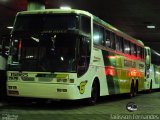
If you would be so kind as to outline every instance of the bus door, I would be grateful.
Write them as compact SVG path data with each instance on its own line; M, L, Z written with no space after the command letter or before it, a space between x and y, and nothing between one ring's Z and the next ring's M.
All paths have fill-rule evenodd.
M79 78L81 76L88 70L90 58L90 38L84 36L80 36L78 42L77 58L77 74Z
M145 74L146 78L149 78L150 71L151 57L151 53L150 48L146 47L148 48L145 48L145 67L146 65L145 70Z

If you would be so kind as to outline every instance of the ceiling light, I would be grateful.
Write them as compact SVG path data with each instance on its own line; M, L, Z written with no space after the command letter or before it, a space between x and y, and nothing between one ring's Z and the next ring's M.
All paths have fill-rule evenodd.
M6 28L10 29L13 29L13 26L9 26Z
M153 25L147 25L146 27L149 29L155 29L155 26Z

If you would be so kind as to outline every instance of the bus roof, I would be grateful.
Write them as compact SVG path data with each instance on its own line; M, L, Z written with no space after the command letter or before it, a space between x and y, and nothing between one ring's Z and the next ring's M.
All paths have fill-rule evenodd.
M92 14L88 12L83 10L71 9L65 10L67 9L45 9L41 10L37 10L27 11L18 12L17 15L22 14L48 14L63 13L70 13L81 14L86 15L90 17L93 17L93 20L97 21L98 23L104 27L105 27L119 35L133 42L137 43L142 46L144 47L144 43L140 40L136 39L125 33L112 26L112 25L106 22Z
M92 14L86 11L74 9L66 9L68 10L64 9L45 9L43 10L38 10L24 11L18 12L18 14L49 14L62 13L70 13L83 14L88 16L92 16Z

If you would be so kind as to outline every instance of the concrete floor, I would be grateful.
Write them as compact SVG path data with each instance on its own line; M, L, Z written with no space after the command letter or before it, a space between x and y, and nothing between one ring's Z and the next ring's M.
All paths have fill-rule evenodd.
M160 118L160 92L154 92L150 94L140 94L135 97L131 99L126 98L124 95L110 96L106 97L102 97L100 100L96 105L92 106L87 106L83 104L82 105L82 101L57 101L50 103L32 103L33 104L25 103L18 103L20 104L15 103L3 105L2 103L0 106L0 119L5 120L57 120L62 120L66 119L70 120L74 119L75 120L101 120L106 119L104 120L130 119L140 119L140 117L144 119L148 118L153 120L153 118L159 120ZM134 102L137 106L137 110L133 112L129 112L126 108L126 105L130 102Z

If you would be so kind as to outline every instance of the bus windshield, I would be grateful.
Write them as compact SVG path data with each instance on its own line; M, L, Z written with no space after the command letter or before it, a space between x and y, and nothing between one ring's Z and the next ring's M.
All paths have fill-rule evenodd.
M78 29L78 26L79 16L78 16L75 14L21 14L17 16L16 19L14 26L13 33L18 32L25 32L29 33L38 32L47 32L45 31L54 32L60 30L71 30Z
M46 34L35 35L31 35L27 37L15 38L12 40L11 53L12 59L12 63L9 68L11 70L15 70L32 71L36 71L61 72L75 72L76 70L75 60L76 48L76 40L78 35L71 33L73 34L66 33L56 34L52 34L44 33Z

